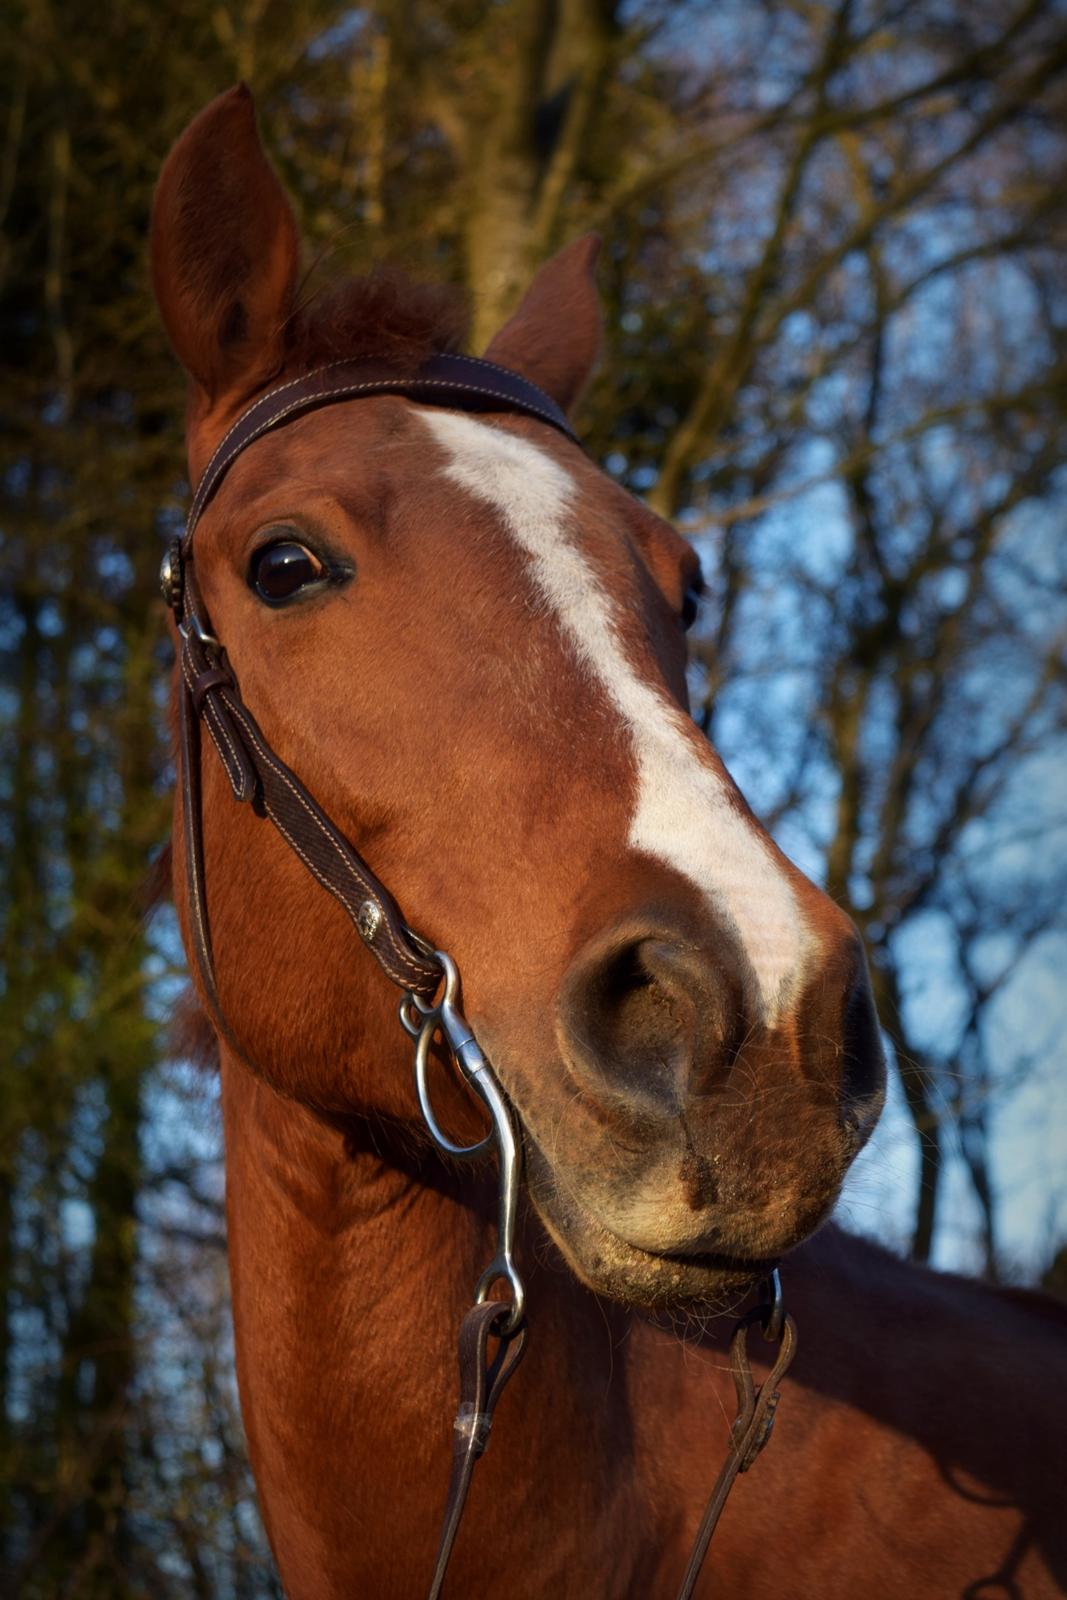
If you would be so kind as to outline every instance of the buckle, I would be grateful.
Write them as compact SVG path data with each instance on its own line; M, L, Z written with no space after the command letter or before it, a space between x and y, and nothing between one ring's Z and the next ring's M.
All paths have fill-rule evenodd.
M209 649L221 654L223 647L216 637L205 628L198 615L194 612L188 616L186 620L178 623L178 631L183 640L188 640L191 632L205 649Z

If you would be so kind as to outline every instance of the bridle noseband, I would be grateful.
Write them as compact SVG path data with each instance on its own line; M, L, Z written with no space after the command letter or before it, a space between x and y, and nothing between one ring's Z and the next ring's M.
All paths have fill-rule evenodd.
M230 663L206 611L195 573L194 537L200 518L234 461L255 439L312 410L351 399L387 394L473 411L516 413L536 418L578 442L562 409L524 377L492 363L462 355L436 354L407 375L381 362L335 362L268 391L242 413L220 442L197 484L183 538L172 542L161 568L162 592L175 617L178 635L179 763L187 898L197 969L215 1029L242 1060L249 1058L229 1027L219 1001L205 887L199 727L206 726L236 798L270 820L313 877L344 907L361 939L389 979L403 991L399 1019L415 1041L415 1079L419 1108L434 1144L450 1157L471 1160L495 1150L498 1162L498 1249L475 1287L474 1303L462 1321L459 1342L461 1404L455 1420L452 1473L430 1599L440 1595L475 1463L487 1446L496 1403L523 1354L526 1336L524 1287L512 1257L522 1151L513 1111L460 1008L456 963L409 927L393 897L292 771L272 749L242 697ZM737 1323L729 1354L739 1403L728 1453L703 1518L678 1600L690 1597L719 1515L736 1476L750 1467L769 1436L778 1399L777 1385L794 1357L796 1326L782 1311L780 1282L776 1271L768 1281L769 1297ZM490 1117L491 1131L475 1145L458 1146L439 1128L426 1082L429 1053L438 1034ZM755 1323L780 1347L768 1378L756 1388L747 1357L747 1336ZM488 1297L498 1282L507 1285L507 1301Z

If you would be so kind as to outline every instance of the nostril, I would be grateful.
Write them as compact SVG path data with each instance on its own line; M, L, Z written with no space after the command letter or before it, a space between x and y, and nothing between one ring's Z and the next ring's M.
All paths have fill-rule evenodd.
M630 1100L675 1109L706 1084L695 1082L723 1064L725 1053L723 1018L737 1015L737 1005L727 1003L725 979L700 951L657 932L616 940L589 955L572 971L561 1001L564 1049L575 1072L596 1079L599 1089L616 1089Z
M614 1063L615 1071L630 1080L628 1088L649 1087L672 1095L678 1074L684 1072L691 1050L694 1004L679 984L670 981L670 959L658 941L644 939L626 946L605 962L590 988L590 1017L595 1043L606 1063Z
M885 1078L885 1061L878 1019L865 971L851 986L846 998L842 1020L842 1068L840 1089L843 1126L860 1143L867 1137L881 1108Z

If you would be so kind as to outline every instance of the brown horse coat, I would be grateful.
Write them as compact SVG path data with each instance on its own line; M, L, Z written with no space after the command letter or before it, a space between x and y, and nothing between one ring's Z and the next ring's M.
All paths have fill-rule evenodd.
M247 701L271 742L399 897L409 922L459 961L469 1014L523 1126L530 1203L522 1224L531 1342L476 1480L447 1592L467 1596L670 1596L725 1445L731 1406L719 1319L782 1254L802 1341L770 1450L735 1491L700 1591L733 1596L1054 1596L1067 1573L1059 1434L1048 1416L1064 1379L1062 1318L1044 1303L917 1271L830 1229L813 1238L879 1111L884 1072L862 950L850 920L780 854L686 715L683 624L698 573L687 545L542 422L507 414L472 416L386 396L325 407L252 444L232 468L197 531L196 574ZM248 806L237 807L209 750L204 771L205 866L222 1008L241 1052L222 1048L231 1264L242 1408L270 1541L292 1600L420 1595L428 1581L447 1472L455 1329L492 1247L493 1174L456 1173L429 1151L412 1103L409 1051L388 985L299 861ZM190 377L189 456L194 478L243 407L268 386L336 356L383 355L403 370L460 335L451 299L385 278L350 286L323 309L297 304L298 242L287 202L258 144L249 96L237 89L204 111L167 159L153 215L153 273L165 324ZM599 340L589 240L549 262L488 352L569 406L580 393ZM470 1109L442 1063L438 1093L449 1125L470 1128ZM270 593L272 561L300 576L291 594Z

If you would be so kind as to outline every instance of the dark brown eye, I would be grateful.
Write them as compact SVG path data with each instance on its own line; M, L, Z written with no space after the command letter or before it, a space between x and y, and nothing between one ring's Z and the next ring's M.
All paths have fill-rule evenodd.
M320 580L323 575L322 565L306 548L294 541L280 541L262 547L253 554L250 565L248 581L259 597L270 605L284 603L305 587Z
M689 583L682 601L681 618L683 628L687 631L692 628L699 614L700 605L706 591L706 587L703 577L699 577Z

